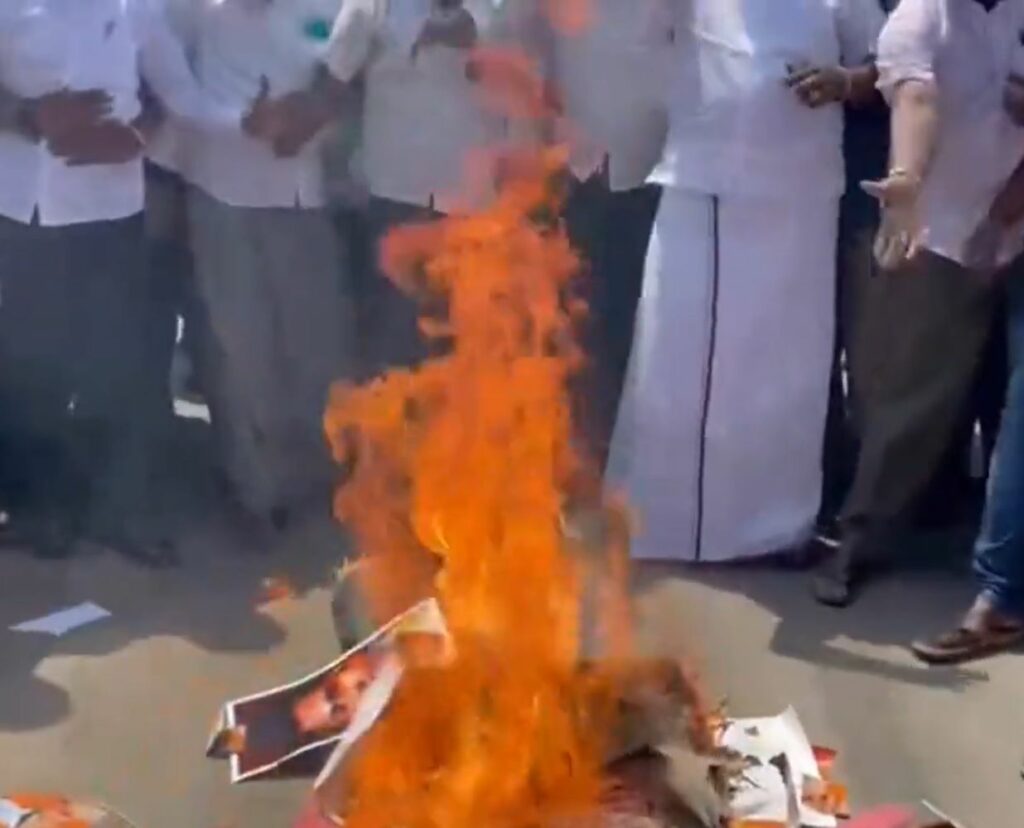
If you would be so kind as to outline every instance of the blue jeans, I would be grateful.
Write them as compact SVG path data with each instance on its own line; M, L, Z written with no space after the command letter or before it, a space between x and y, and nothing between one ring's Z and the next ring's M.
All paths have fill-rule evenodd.
M1009 285L1009 348L1011 368L1005 411L991 469L987 501L980 534L976 544L974 559L974 571L982 591L997 611L1024 622L1024 277L1015 271Z

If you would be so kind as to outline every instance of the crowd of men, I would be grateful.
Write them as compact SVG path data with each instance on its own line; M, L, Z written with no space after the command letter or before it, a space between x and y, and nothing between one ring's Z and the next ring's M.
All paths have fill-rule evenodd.
M845 607L892 548L894 531L927 498L949 510L979 421L995 459L975 558L981 597L954 632L914 648L927 661L958 660L1009 647L1024 636L1024 284L1011 271L1024 239L1016 230L1024 205L1024 0L592 0L584 25L569 27L548 0L6 0L0 6L0 491L10 522L40 554L61 555L85 537L152 558L165 549L151 483L155 451L174 419L169 377L175 348L185 347L213 424L218 462L233 511L251 530L279 532L301 511L325 507L334 473L320 432L329 383L414 363L426 354L413 305L380 273L375 250L390 228L486 204L490 187L466 188L465 166L475 151L509 141L509 125L483 104L466 61L479 44L513 42L535 59L559 102L544 134L571 147L565 226L587 265L588 355L579 438L642 516L633 553L641 558L723 562L803 547L823 521L837 525L838 545L812 583L818 601Z

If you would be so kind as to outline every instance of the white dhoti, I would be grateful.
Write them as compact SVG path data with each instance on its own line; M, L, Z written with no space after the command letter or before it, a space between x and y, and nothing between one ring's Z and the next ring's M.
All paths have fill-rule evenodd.
M670 188L665 189L647 258L633 351L609 463L609 482L625 491L639 518L633 553L637 558L716 562L762 555L796 545L809 537L819 504L822 478L821 460L834 332L835 259L838 201L827 196L806 201L723 196Z

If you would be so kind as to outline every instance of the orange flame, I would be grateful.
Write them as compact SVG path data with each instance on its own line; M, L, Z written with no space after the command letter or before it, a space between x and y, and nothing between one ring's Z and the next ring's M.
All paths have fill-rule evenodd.
M365 586L382 615L424 588L435 561L440 568L437 586L458 656L448 669L410 672L385 719L369 734L351 770L347 819L354 828L457 828L461 826L530 825L584 809L598 800L602 748L570 696L577 683L580 589L576 564L564 553L560 521L565 489L574 472L566 382L576 357L566 296L578 263L558 222L559 200L555 179L565 162L560 152L516 159L493 207L483 213L397 230L382 251L386 271L405 285L440 300L447 313L426 319L425 330L448 344L448 352L415 371L398 371L363 389L340 391L327 418L340 460L354 462L352 476L337 498L339 514L352 526L362 544L380 555Z
M565 152L547 150L509 154L502 159L499 194L486 211L398 229L387 238L381 256L387 275L424 302L422 329L443 353L417 369L396 371L362 388L337 388L325 420L337 459L351 471L336 500L336 510L374 562L361 575L370 605L382 620L436 589L452 634L456 658L444 667L409 669L386 715L364 738L345 769L343 814L350 828L526 828L594 814L600 800L610 680L598 671L580 672L581 575L578 558L567 553L560 523L566 496L581 468L571 446L567 381L578 362L569 285L580 267L560 221ZM493 81L499 103L513 117L536 119L545 111L543 86L529 77L530 64L501 50L477 54L478 81L486 87Z

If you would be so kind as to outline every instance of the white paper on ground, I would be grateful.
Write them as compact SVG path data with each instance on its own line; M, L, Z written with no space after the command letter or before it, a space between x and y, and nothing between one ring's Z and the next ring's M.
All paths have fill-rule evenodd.
M58 637L78 628L110 616L109 611L92 602L83 603L57 611L47 615L11 626L10 630L16 632L32 632L52 635Z
M722 745L744 755L756 758L762 765L748 769L746 776L752 783L742 784L731 802L736 817L774 821L790 824L789 792L778 770L769 761L782 753L786 756L798 804L798 818L792 824L814 828L836 828L837 821L835 817L818 812L802 803L803 777L821 778L813 750L795 710L791 707L780 715L773 717L729 720L729 725L721 739Z
M32 812L19 807L9 800L5 799L0 799L0 828L18 828Z

